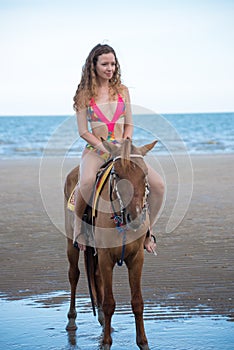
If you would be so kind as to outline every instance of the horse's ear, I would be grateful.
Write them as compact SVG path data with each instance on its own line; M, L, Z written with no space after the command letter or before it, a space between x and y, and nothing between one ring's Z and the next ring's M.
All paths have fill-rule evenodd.
M101 137L101 140L104 146L109 153L114 157L120 154L120 147L112 143L105 140Z
M151 142L153 143L147 144L138 148L138 150L142 156L145 156L147 153L148 152L155 146L158 141L159 140L154 140L156 141Z

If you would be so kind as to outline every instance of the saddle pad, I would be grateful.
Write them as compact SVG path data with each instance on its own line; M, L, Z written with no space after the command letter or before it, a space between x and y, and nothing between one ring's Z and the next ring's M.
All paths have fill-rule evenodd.
M72 211L74 212L75 210L75 191L77 187L78 184L77 184L72 191L67 203L67 208Z

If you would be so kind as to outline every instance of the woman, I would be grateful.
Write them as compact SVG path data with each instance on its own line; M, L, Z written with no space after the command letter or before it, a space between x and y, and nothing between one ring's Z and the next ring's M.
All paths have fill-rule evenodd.
M96 174L101 165L107 160L109 155L101 142L101 137L111 142L116 143L126 138L132 138L133 129L133 125L129 93L127 87L121 84L120 66L113 48L108 45L97 44L90 52L83 67L81 80L74 97L74 110L76 111L79 135L88 143L81 156L79 185L76 192L74 241L78 241L78 246L81 250L85 250L85 240L81 232L81 219L89 199L95 182ZM150 233L145 242L145 247L148 252L154 252L156 248L156 243L151 232L155 220L162 203L164 190L163 182L160 176L148 165L148 177L150 188L150 193L148 198L150 211ZM90 123L91 131L88 128L88 122Z

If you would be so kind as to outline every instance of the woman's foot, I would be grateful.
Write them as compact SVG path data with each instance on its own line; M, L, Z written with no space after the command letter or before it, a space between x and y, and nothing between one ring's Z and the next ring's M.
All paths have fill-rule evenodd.
M78 246L81 252L82 251L86 251L86 246L82 244L79 244L78 242Z
M157 255L156 251L157 243L156 245L156 240L155 236L150 233L150 232L149 230L145 239L144 246L147 252L152 253L155 255Z
M73 244L75 248L77 248L81 251L86 251L86 243L87 243L85 239L85 235L81 233L77 236L76 237L74 241L74 244Z

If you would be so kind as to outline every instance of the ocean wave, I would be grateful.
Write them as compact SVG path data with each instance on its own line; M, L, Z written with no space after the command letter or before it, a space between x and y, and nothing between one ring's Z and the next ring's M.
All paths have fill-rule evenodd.
M140 115L134 116L134 123L135 125L133 139L135 144L138 146L151 142L157 138L159 142L151 152L156 155L161 154L190 152L190 154L225 153L234 153L234 137L233 133L234 125L234 113L223 113L217 114L189 114L157 116L151 115ZM66 124L65 121L69 120L66 116L62 117L35 117L0 117L0 158L41 157L44 155L51 156L60 156L69 157L80 156L85 143L78 135L75 118L71 118L71 122Z

